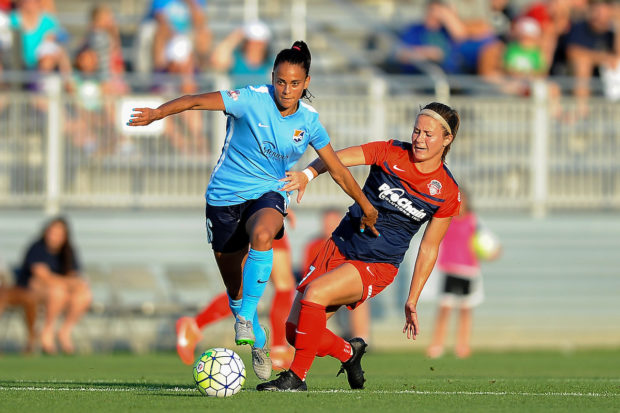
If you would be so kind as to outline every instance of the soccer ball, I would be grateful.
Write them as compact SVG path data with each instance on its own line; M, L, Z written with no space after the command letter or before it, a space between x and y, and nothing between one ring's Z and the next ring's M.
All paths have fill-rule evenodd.
M479 229L472 238L472 248L477 257L482 260L494 260L500 254L501 245L498 239L491 231L484 229Z
M193 368L193 376L199 391L205 396L226 397L231 396L239 392L245 383L246 373L244 364L240 357L232 350L225 348L213 348L204 352L197 360Z

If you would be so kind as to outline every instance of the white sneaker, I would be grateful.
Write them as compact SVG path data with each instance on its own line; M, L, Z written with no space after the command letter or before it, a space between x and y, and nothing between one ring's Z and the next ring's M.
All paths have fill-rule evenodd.
M272 362L270 357L269 348L269 330L265 327L261 325L265 332L266 338L265 346L262 348L252 348L252 365L255 373L258 378L264 381L269 379L271 375L272 369Z
M254 337L252 322L239 315L238 315L234 326L235 330L235 340L237 345L242 345L246 344L253 345L255 341L255 335Z

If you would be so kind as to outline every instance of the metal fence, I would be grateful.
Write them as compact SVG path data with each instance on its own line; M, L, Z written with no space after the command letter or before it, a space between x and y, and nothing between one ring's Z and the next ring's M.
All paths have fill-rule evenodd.
M165 119L160 127L150 131L129 131L123 127L133 106L142 102L161 102L171 96L150 93L100 99L64 94L59 87L48 87L45 93L11 91L0 94L0 207L43 207L51 213L65 207L194 207L202 204L205 187L223 142L225 119L224 114L205 111L186 113ZM458 181L470 189L478 207L485 209L509 208L541 214L552 208L617 209L620 205L619 138L616 125L620 115L620 105L598 98L591 98L588 117L578 120L574 102L568 98L562 100L563 114L557 115L550 110L542 86L527 98L475 93L444 97L461 114L461 126L447 162ZM394 79L378 78L332 78L328 84L313 80L312 91L318 97L313 102L337 149L371 140L390 138L409 141L414 119L421 105L436 99L423 88L405 94L396 92L390 85ZM301 206L316 207L328 200L332 203L344 205L351 201L327 176L312 183ZM225 89L226 79L209 78L204 90ZM316 155L310 149L297 166L302 167ZM363 168L354 168L354 175L362 182L367 171ZM406 90L406 79L396 83Z

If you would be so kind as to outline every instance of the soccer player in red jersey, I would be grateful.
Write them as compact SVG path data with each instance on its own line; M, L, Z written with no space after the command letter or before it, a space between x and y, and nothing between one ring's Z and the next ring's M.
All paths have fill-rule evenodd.
M444 104L434 102L425 106L417 116L410 143L392 140L373 142L337 151L344 166L371 165L363 192L380 214L375 226L380 236L361 231L359 224L362 214L360 206L354 203L320 252L297 288L298 292L286 324L287 338L297 351L290 369L280 374L277 379L257 385L258 391L307 391L306 375L315 357L329 355L341 361L351 389L362 389L365 381L361 360L367 345L361 338L354 338L347 342L326 328L326 322L342 304L352 309L377 294L392 283L412 238L422 225L428 221L418 252L408 298L405 305L405 324L402 332L414 340L419 333L416 305L423 287L435 263L440 243L449 226L452 216L459 214L460 196L458 185L443 162L459 129L460 120L457 112ZM302 172L287 172L285 190L298 190L298 199L302 196L308 181L327 170L318 158Z

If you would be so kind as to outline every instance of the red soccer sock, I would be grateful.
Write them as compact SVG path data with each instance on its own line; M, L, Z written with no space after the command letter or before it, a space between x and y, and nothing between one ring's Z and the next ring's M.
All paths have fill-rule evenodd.
M293 295L291 290L287 290L283 291L275 291L270 314L272 347L282 346L287 347L286 334L286 330L285 326L288 315L291 308Z
M295 346L296 350L295 356L290 368L297 376L304 380L308 371L309 370L316 355L320 344L321 338L326 328L326 320L325 307L321 305L304 300L301 300L301 307L299 317L299 321L296 330Z
M329 329L325 328L321 338L317 352L317 357L331 356L343 362L349 360L352 355L352 351L350 343L335 334ZM297 326L294 323L286 322L286 333L287 341L293 346L295 346L295 330Z
M287 341L291 346L295 347L295 340L296 334L295 332L297 325L294 324L290 322L286 322L285 326L286 328L286 337Z
M214 298L195 318L197 324L200 329L207 325L215 322L232 315L232 313L229 306L227 293L222 293Z
M350 343L338 336L328 329L326 327L323 332L317 353L317 357L331 356L343 362L344 362L350 359L352 355L352 349Z

